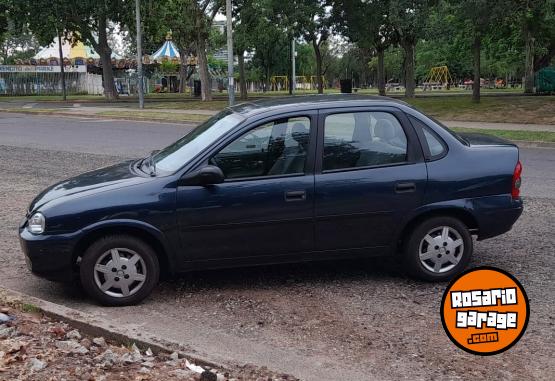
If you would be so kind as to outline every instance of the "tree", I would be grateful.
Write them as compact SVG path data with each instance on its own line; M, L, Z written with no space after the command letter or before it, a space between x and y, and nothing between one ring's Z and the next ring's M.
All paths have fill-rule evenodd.
M194 27L195 48L197 56L199 68L199 74L201 82L201 97L203 101L208 101L212 100L210 77L208 69L207 46L207 42L211 31L214 18L219 11L222 5L219 0L191 0L191 8L187 15L182 14L183 19L193 16L192 23Z
M331 4L331 0L292 0L288 1L274 0L273 2L274 15L278 24L286 33L289 41L296 36L300 36L313 47L316 63L316 72L318 93L323 93L323 60L322 49L325 43L329 38L333 25L330 8Z
M472 98L474 102L480 102L481 70L481 60L482 44L484 37L494 30L501 21L502 10L506 3L493 2L486 0L449 0L457 20L460 20L459 32L464 34L469 41L471 48L473 59L473 91Z
M426 21L435 0L390 0L390 22L394 26L397 36L397 40L404 52L404 70L405 96L411 98L415 96L415 90L416 86L415 77L415 50L416 44L423 34L425 30Z
M3 40L1 44L0 51L1 62L2 61L6 64L13 64L18 59L22 59L24 60L32 58L36 53L39 47L39 45L36 39L30 31L24 26L21 28L16 29L15 24L12 22L8 21L7 30L0 38L0 42Z
M377 83L380 95L385 95L385 81L384 58L385 51L395 40L394 30L388 15L390 8L389 0L377 1L349 0L339 0L334 2L333 12L335 21L339 27L341 32L351 41L357 44L362 51L375 50L377 57Z
M532 93L534 88L534 81L536 48L543 36L546 42L552 58L555 54L555 27L555 0L513 0L511 16L515 15L517 24L521 26L525 47L524 93Z
M92 46L99 55L102 68L104 91L106 98L112 100L118 97L115 87L111 60L112 50L108 43L108 27L109 21L117 24L121 23L126 12L132 11L132 7L128 7L125 0L105 0L101 1L89 0L81 0L78 6L71 2L60 0L10 0L9 8L14 20L27 25L41 44L50 44L56 33L65 33L65 38L73 42L80 40L87 44Z
M253 34L253 49L255 53L253 57L253 64L261 68L263 73L262 74L265 84L265 89L269 90L271 76L276 73L280 75L287 71L288 63L285 59L286 55L283 53L287 51L289 45L289 41L285 31L267 18L262 17L258 27Z
M245 66L245 53L252 50L255 44L257 33L264 33L260 26L263 24L261 14L264 10L261 6L260 2L253 0L238 0L234 2L235 6L233 10L234 18L234 50L238 57L240 100L247 100L247 92Z
M6 0L0 0L0 43L4 44L3 43L5 38L5 34L7 33L8 29L8 14L9 8L7 3Z

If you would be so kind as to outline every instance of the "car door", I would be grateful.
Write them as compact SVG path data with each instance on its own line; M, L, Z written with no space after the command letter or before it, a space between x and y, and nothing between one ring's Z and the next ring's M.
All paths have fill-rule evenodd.
M179 229L185 258L189 261L207 261L223 259L233 260L243 258L256 261L273 260L278 257L314 250L314 175L313 171L316 134L317 112L306 112L266 119L252 124L218 151L209 155L204 164L219 166L225 177L224 183L209 186L179 186L177 194L177 208Z
M319 117L318 148L315 181L315 228L316 250L333 250L375 248L379 250L393 244L392 240L403 215L421 204L427 180L427 171L415 132L403 113L393 108L364 108L321 110Z

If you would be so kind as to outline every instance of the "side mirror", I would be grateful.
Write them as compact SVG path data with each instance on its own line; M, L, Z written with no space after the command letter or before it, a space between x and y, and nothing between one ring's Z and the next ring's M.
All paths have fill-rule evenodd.
M197 170L187 174L182 177L179 182L179 185L184 186L201 186L217 184L223 183L225 178L223 172L219 167L211 165L207 165Z

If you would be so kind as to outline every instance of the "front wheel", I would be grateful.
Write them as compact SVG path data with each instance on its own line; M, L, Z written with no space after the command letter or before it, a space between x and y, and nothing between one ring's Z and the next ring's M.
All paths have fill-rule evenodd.
M96 300L105 305L118 306L137 304L149 295L158 282L159 276L159 264L156 254L150 246L135 237L123 235L102 237L91 245L84 254L80 266L80 278L85 291Z
M468 265L473 251L472 238L465 224L453 217L434 217L420 223L411 233L404 247L404 260L406 269L409 274L417 278L429 281L443 281L448 280L462 271Z

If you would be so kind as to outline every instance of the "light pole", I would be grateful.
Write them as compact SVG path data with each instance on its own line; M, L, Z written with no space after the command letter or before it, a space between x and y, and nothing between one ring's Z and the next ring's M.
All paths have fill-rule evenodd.
M59 51L60 67L61 79L62 87L63 101L67 101L66 90L65 73L64 64L64 60L62 46L62 41L60 32L57 29L58 45Z
M140 0L135 0L136 25L137 41L137 73L138 81L137 79L138 86L139 108L142 109L144 108L143 79L142 56L142 40L141 31L140 8Z
M226 0L226 7L227 41L228 70L228 90L229 104L231 107L234 103L235 97L234 80L234 76L233 69L234 71L233 52L232 24L232 11L231 0Z
M296 57L295 42L295 38L293 38L291 44L291 52L292 50L291 58L292 72L292 76L291 80L292 84L291 86L292 90L291 92L293 96L295 94L296 82Z

